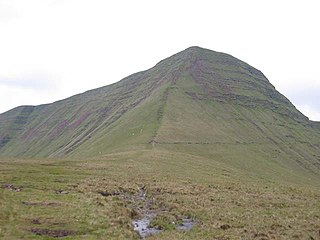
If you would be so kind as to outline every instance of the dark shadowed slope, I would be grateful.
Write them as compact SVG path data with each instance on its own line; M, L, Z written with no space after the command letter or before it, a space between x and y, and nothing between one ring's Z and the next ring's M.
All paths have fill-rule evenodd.
M92 156L114 152L131 151L154 149L199 155L259 174L268 171L276 175L284 171L293 173L301 171L313 175L319 175L320 157L320 135L319 124L310 121L302 114L282 95L275 89L260 71L229 55L195 47L191 47L158 63L155 67L132 75L114 84L86 92L52 104L36 106L22 106L0 115L0 155L7 156L39 157Z

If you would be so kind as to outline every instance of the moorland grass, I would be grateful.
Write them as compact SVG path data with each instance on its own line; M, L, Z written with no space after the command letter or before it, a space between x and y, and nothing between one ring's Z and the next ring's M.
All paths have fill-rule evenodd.
M5 188L0 189L0 239L51 239L58 234L66 234L65 239L139 239L138 233L134 232L131 223L139 211L139 203L132 202L129 197L137 193L141 187L146 188L146 196L152 203L152 209L159 214L153 223L165 230L158 234L150 237L150 239L240 239L315 239L319 238L320 216L319 187L289 182L285 179L269 180L246 175L244 170L240 170L211 159L187 154L156 150L149 150L111 154L89 159L54 159L50 160L10 159L1 159L0 181L2 186L9 183L22 190L18 192ZM172 226L172 222L177 222L186 217L194 220L196 224L190 231L178 231Z

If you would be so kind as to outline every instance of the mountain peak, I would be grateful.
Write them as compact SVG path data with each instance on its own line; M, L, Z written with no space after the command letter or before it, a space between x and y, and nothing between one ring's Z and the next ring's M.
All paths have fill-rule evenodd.
M180 55L186 57L194 56L198 56L204 54L208 54L212 55L217 54L217 52L197 46L191 46L182 51L177 53L176 55Z
M210 62L218 64L231 65L239 67L245 67L245 68L249 66L248 64L228 54L211 50L197 46L191 46L159 62L159 64L162 63L166 62L170 65L173 65L177 63L193 62L197 61L201 61Z
M209 50L198 46L191 46L182 51L196 52L203 51L205 50L207 51Z
M221 142L232 145L238 142L248 144L255 142L272 144L278 141L283 142L287 140L286 135L292 139L299 139L298 132L284 127L288 122L302 128L312 135L307 127L308 121L289 101L274 88L259 70L230 55L213 51L196 46L192 46L162 61L151 69L130 76L117 83L74 96L51 104L32 107L21 107L0 115L0 155L7 156L29 156L43 157L50 156L81 155L93 156L97 154L112 151L116 149L126 149L144 146L148 148L151 144L182 144L187 143L200 145ZM303 139L298 141L307 141Z

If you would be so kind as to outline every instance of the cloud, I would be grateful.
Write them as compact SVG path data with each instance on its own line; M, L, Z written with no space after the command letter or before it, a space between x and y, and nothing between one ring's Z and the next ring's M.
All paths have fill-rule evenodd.
M320 111L319 109L315 109L315 108L309 105L299 105L297 106L300 111L305 115L309 117L309 119L315 121L319 121L320 119Z
M13 7L8 5L9 4L4 4L4 2L2 1L0 1L0 21L2 21L6 22L15 18L16 16L17 18L17 12Z
M283 92L296 107L303 113L308 117L313 120L320 120L320 87L315 85L313 87L311 86L302 86L294 88L288 88Z
M4 85L0 86L0 113L7 111L18 106L25 105L36 105L48 103L55 101L58 97L56 95L51 93L52 92L35 90L30 88L24 88L12 86L7 86Z
M307 83L294 86L291 85L285 88L281 91L297 108L300 111L311 120L316 121L320 121L320 86L317 84L310 84L310 82Z
M42 73L38 73L28 74L21 74L20 76L2 77L0 75L0 113L21 105L37 105L52 102L66 96L61 94L60 87L54 79L56 79L46 74Z
M55 83L48 75L42 74L29 74L21 76L7 78L5 77L1 77L0 75L0 86L5 86L13 88L28 89L34 90L45 91L56 89L57 87Z
M61 96L66 97L86 90L113 83L132 73L147 69L163 59L190 46L195 45L231 54L240 59L261 70L279 90L297 105L308 105L316 109L320 109L314 104L315 98L310 98L307 92L316 87L320 89L320 71L318 60L320 53L320 35L317 30L320 20L318 0L310 1L306 4L302 1L266 1L242 0L218 1L204 0L196 4L192 1L186 0L181 11L181 2L166 0L159 2L144 0L135 1L125 0L115 1L91 0L0 0L0 95L5 94L4 86L18 92L20 101L18 105L28 102L31 94L41 95L38 104L48 101L48 92L50 91L50 99L60 100ZM306 89L304 96L307 100L300 99L301 93L295 90ZM4 103L0 102L0 113ZM56 91L50 90L56 87ZM44 74L33 74L39 72Z

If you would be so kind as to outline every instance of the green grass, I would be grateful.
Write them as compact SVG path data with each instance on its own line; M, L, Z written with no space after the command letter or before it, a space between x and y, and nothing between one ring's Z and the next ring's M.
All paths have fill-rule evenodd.
M319 237L320 218L319 187L301 183L290 183L285 178L274 180L248 175L245 171L230 167L226 164L208 158L167 151L148 150L112 154L89 159L48 160L2 159L0 180L1 184L10 183L22 189L19 193L8 189L0 188L0 239L53 239L44 235L37 235L31 232L32 229L63 230L73 232L67 239L139 239L138 235L132 230L131 221L139 210L138 206L122 197L136 194L141 186L145 186L148 199L152 199L152 208L160 213L152 223L166 230L149 239L237 239L241 238L250 239L315 239ZM176 231L172 225L172 221L176 222L185 217L195 219L196 225L188 232ZM119 195L101 196L100 191L121 193Z
M149 70L134 74L114 84L93 90L50 104L31 107L27 106L17 108L0 115L0 155L7 157L38 157L95 156L106 153L142 149L150 149L152 143L172 143L187 142L192 144L221 142L228 144L239 143L291 143L302 142L313 146L312 154L319 155L320 149L318 124L310 121L298 111L284 96L277 92L261 72L247 64L229 55L195 47L191 47L162 61ZM315 161L314 157L309 157L311 162Z
M194 47L165 59L149 70L134 74L114 84L93 90L47 105L20 107L0 115L0 183L14 185L0 190L0 239L48 239L52 236L66 235L70 239L139 239L131 225L132 217L141 215L141 208L148 202L157 215L151 224L166 230L151 238L158 239L266 239L319 239L320 222L319 218L320 152L320 123L310 121L273 87L260 71L229 55ZM190 232L176 231L172 222L180 223L183 218L191 218L197 223ZM139 188L144 186L147 190L147 198L144 202L138 199Z

